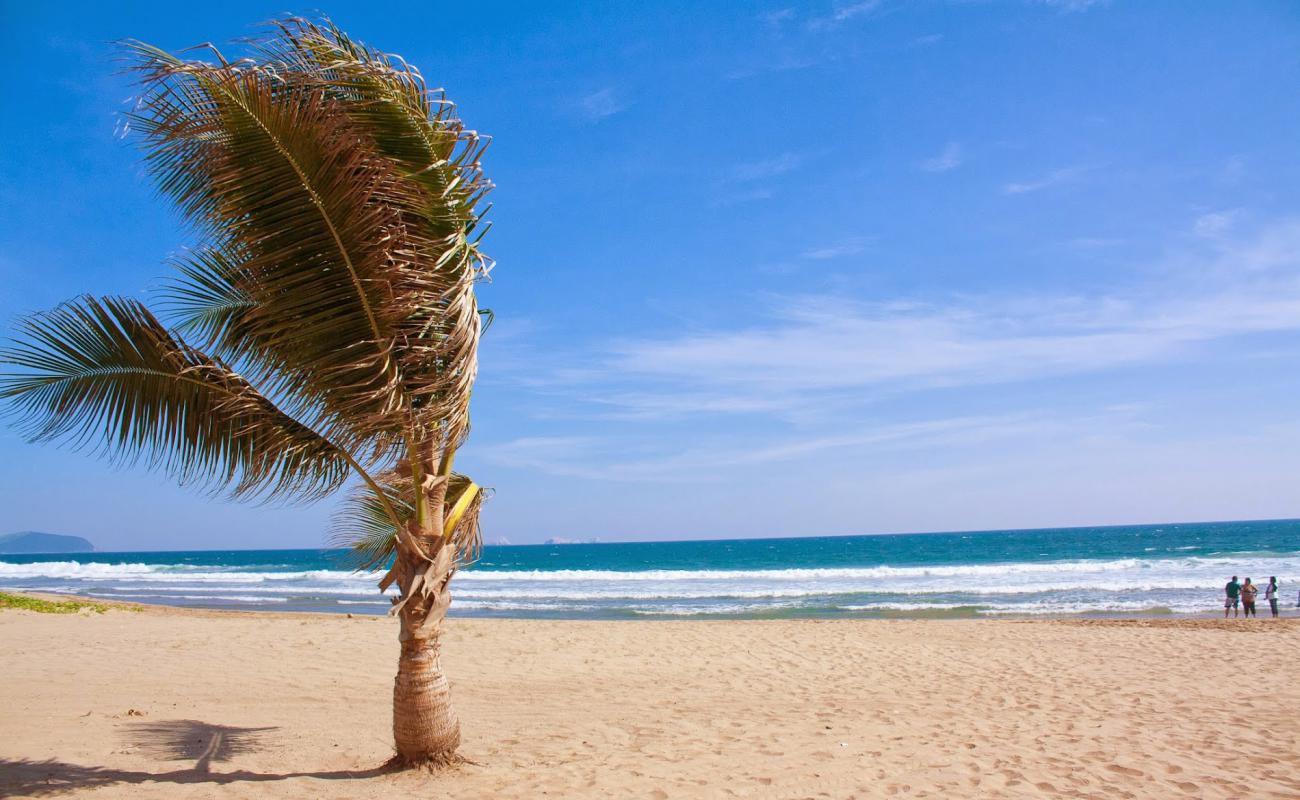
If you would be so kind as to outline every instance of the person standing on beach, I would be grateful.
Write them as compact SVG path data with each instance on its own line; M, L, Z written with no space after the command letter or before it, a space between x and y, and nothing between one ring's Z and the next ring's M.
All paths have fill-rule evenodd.
M1278 590L1277 580L1275 576L1271 576L1269 582L1264 591L1264 596L1270 607L1271 617L1279 617L1277 596Z
M1238 604L1241 587L1237 580L1235 574L1225 587L1224 616L1226 619L1231 609L1235 618L1238 614Z
M1240 587L1240 592L1243 616L1248 618L1252 616L1256 616L1255 606L1256 596L1258 592L1258 588L1253 585L1250 578L1246 577L1243 584Z

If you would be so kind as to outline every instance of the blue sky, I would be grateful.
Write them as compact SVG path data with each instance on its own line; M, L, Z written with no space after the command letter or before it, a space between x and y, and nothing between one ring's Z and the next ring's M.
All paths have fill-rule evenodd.
M457 464L497 491L485 514L487 538L523 543L554 537L624 539L831 534L1300 516L1300 102L1300 7L1288 2L817 2L801 3L341 3L326 9L351 35L406 57L451 94L469 125L494 137L486 165L497 186L488 251L500 262L481 298L498 316L484 346L473 437ZM114 134L131 87L108 42L131 36L171 49L244 37L284 10L281 3L54 5L0 0L5 69L0 71L0 319L5 323L85 291L150 297L169 254L188 244L175 215L153 192L131 143ZM257 508L211 500L154 475L122 470L48 446L29 446L9 429L0 434L0 531L35 529L86 535L104 548L167 549L320 545L332 505Z

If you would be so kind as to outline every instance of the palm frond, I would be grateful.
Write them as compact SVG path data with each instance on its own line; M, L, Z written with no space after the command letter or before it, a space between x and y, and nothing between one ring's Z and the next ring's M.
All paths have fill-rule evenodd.
M396 530L381 499L371 487L363 486L355 489L332 519L329 546L349 549L353 567L361 571L384 566L394 554L397 546ZM447 521L443 536L454 547L456 565L465 566L477 560L482 546L479 514L487 493L464 474L450 473L446 501ZM375 479L382 488L390 506L396 509L402 523L408 522L414 515L411 480L394 472L386 472Z
M194 349L169 332L143 305L131 299L85 297L20 322L20 339L0 353L0 363L14 369L0 376L0 396L14 402L20 426L33 441L61 440L130 462L142 461L187 483L200 480L242 496L316 498L343 486L352 468L350 456L319 432L289 416L223 363Z
M400 197L406 260L396 286L398 304L405 310L400 329L403 368L420 420L436 422L446 450L456 448L468 432L470 391L476 374L480 320L473 290L475 282L487 276L493 263L477 247L488 226L482 201L492 187L480 167L487 140L465 127L442 91L429 89L419 71L399 59L371 49L355 41L331 23L317 25L299 18L276 22L281 35L265 43L262 50L271 62L284 65L285 71L302 76L335 101L383 157L392 160L412 189Z
M244 329L246 316L256 309L257 303L246 289L253 279L240 260L232 260L232 253L205 247L174 258L170 261L181 277L168 282L163 291L163 312L175 320L179 332L183 335L193 337L199 347L220 351L224 357L236 360L249 356L252 340Z
M396 207L406 186L389 160L378 155L327 94L268 66L247 62L209 64L179 59L145 45L134 45L145 89L131 122L144 136L149 166L163 189L208 238L209 252L240 268L234 272L213 271L214 261L196 266L233 280L230 293L248 299L236 328L208 325L219 354L256 353L267 381L313 395L354 433L353 447L365 441L382 450L403 434L409 400L405 395L397 349L404 310L395 302L402 222Z
M480 519L482 506L490 495L490 490L479 486L467 477L458 473L452 473L447 502L448 512L444 536L455 549L457 563L462 566L478 561L482 550L482 536Z
M0 356L17 370L0 376L0 396L12 399L28 434L38 440L58 439L164 469L187 482L205 479L241 494L316 496L340 487L353 470L365 481L336 520L334 541L346 541L366 566L391 557L397 530L426 531L431 502L442 502L446 544L439 558L467 564L479 555L482 489L450 467L468 431L470 397L484 321L473 291L493 267L478 245L487 229L485 197L492 187L480 165L487 139L466 128L441 90L430 90L417 69L354 41L332 24L287 19L245 59L185 60L139 42L129 45L144 91L129 121L143 138L147 166L201 236L195 248L174 261L180 277L167 288L167 310L178 327L171 331L134 300L83 298L23 323L21 340ZM372 478L372 465L394 464L399 454L407 466Z
M378 494L368 486L355 488L332 518L328 546L348 549L350 565L357 570L371 570L382 566L392 557L396 547L396 532L394 524ZM386 474L377 481L388 497L389 506L396 509L402 524L410 520L414 512L413 506L402 498L400 489L391 483L391 475Z

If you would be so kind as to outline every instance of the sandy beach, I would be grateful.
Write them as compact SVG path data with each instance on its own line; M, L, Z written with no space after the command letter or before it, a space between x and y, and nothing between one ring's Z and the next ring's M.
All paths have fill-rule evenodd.
M389 697L395 661L395 622L386 618L144 609L58 616L11 610L0 613L0 796L379 798L405 795L464 798L709 797L797 798L956 797L1300 797L1299 621L1139 620L1093 621L836 621L604 622L452 620L443 646L471 763L440 773L385 774L377 768L390 756Z

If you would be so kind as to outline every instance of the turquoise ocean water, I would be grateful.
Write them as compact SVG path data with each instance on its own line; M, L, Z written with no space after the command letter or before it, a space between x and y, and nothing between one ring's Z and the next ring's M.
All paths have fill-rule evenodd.
M1221 608L1221 587L1231 575L1279 578L1284 609L1294 614L1300 581L1300 520L977 532L676 542L486 547L480 562L454 577L452 615L579 618L949 616L1072 614L1179 614L1211 612ZM352 572L340 552L325 550L260 550L102 553L52 556L0 556L0 588L77 594L110 599L202 607L384 614L390 601L376 589L377 574Z

